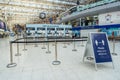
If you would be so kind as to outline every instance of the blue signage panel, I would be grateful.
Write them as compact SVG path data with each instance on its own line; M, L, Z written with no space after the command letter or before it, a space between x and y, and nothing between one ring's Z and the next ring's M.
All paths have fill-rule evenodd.
M78 26L77 28L75 27L72 28L72 30L79 30L77 29L81 30L92 29L102 29L107 28L105 29L114 28L120 28L120 24L114 24L110 25L97 25L93 26L95 25L91 26Z
M112 60L110 52L107 38L105 33L91 33L91 37L93 49L95 57L96 64L97 63L108 62L112 62Z

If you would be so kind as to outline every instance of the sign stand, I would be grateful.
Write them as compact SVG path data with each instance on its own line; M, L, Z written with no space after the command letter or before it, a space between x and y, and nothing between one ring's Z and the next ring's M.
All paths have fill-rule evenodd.
M74 47L76 47L75 43L75 39L74 37L73 42L74 45L72 51L76 51L78 50Z
M17 54L16 52L15 56L21 56L21 54L19 52L19 43L17 43ZM18 38L18 33L17 35L17 40Z
M57 43L55 38L55 61L52 62L53 65L59 65L61 62L57 60L57 56L58 58L57 53Z
M93 32L92 34L91 32L88 38L87 44L86 45L86 49L83 57L83 61L84 63L84 58L89 56L93 56L94 58L95 68L97 71L97 64L108 62L112 62L112 65L114 69L114 66L111 54L110 53L109 47L108 40L106 33L102 32L97 33L99 32Z
M13 63L13 56L12 47L12 43L10 41L10 62L7 66L7 68L11 68L17 66L17 64L15 63Z

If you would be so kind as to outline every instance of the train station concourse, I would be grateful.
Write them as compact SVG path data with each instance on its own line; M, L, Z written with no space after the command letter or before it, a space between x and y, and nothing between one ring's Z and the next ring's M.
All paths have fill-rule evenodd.
M120 22L120 0L0 0L0 80L120 80Z

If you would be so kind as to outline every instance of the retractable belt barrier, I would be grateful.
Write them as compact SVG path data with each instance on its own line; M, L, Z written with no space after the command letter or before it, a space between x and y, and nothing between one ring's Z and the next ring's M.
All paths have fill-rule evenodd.
M74 39L70 38L61 38L63 39L55 38L50 39L52 38L49 39L48 37L47 40L43 40L39 41L41 40L37 41L39 40L32 41L28 41L26 36L25 38L24 36L24 38L17 39L13 41L10 41L10 62L7 66L7 68L15 67L17 64L13 62L13 53L12 44L16 44L14 43L19 44L21 43L24 44L24 50L25 48L25 44L28 43L48 43L48 51L45 53L50 53L49 48L49 43L53 43L54 41L55 45L55 62L54 60L52 64L54 65L58 65L62 62L58 61L57 57L58 59L57 52L57 42L73 42L74 40L74 50L75 48L75 42L80 41L87 41L87 39L85 38L82 39L80 38L75 39L74 37ZM19 45L17 45L17 51L19 54ZM23 41L19 41L22 40L23 39Z

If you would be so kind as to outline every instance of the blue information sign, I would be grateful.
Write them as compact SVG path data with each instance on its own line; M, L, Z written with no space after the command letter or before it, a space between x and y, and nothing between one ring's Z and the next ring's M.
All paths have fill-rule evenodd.
M112 60L109 48L108 41L108 40L105 33L91 33L91 37L93 49L95 57L96 64L97 63L108 62L112 62Z

